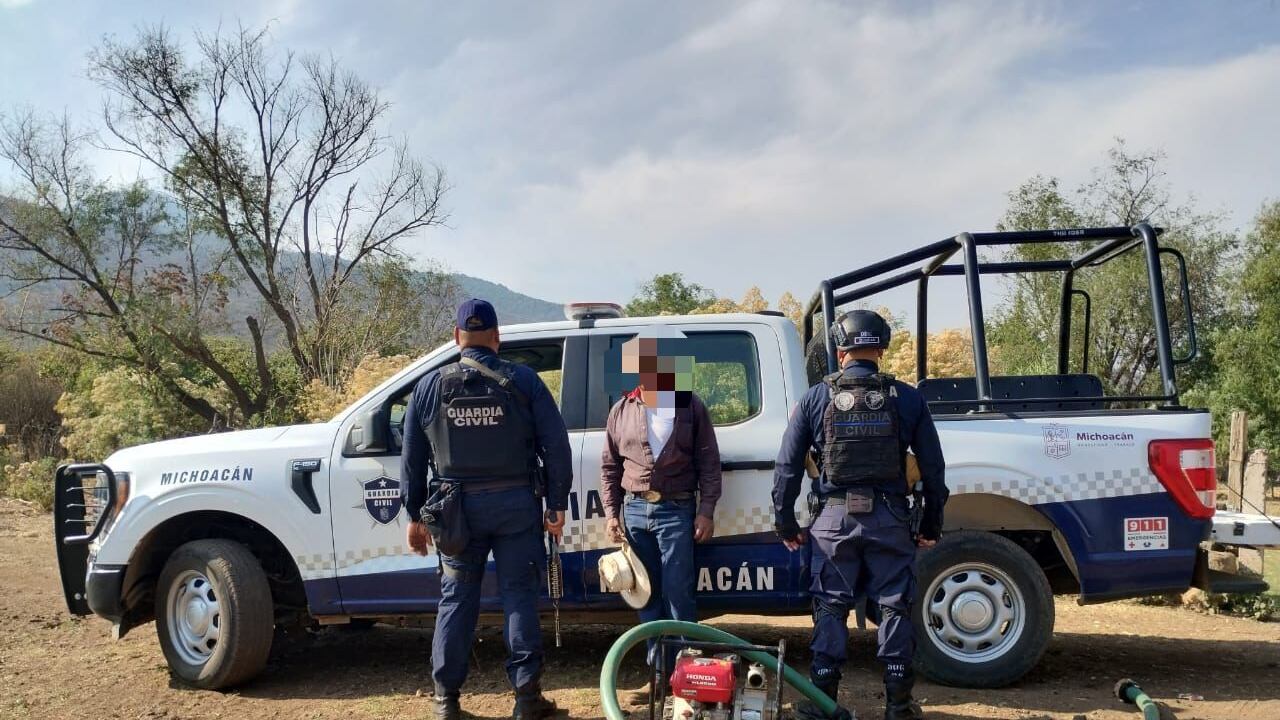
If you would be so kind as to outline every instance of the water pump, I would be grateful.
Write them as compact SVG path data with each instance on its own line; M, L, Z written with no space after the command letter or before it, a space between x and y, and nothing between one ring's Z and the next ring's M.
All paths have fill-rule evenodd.
M660 637L657 642L659 662L651 678L650 693L650 720L781 720L785 642L772 646L697 641L678 637ZM678 649L669 672L663 661ZM665 693L669 686L670 696Z
M710 657L704 655L702 649L684 648L676 657L670 680L672 707L671 720L775 720L774 707L769 701L769 683L764 665L757 663L745 663L737 653L723 653Z

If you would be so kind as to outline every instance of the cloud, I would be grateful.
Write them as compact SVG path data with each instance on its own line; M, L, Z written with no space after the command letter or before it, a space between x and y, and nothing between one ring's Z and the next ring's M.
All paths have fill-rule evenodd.
M0 9L15 9L30 4L34 0L0 0Z
M1251 210L1278 180L1270 127L1280 105L1280 88L1267 80L1280 71L1280 52L1268 47L1210 63L1179 66L1120 64L1077 74L1061 70L1082 32L1079 20L1045 12L952 4L933 12L901 13L893 5L865 9L822 3L803 5L758 2L741 5L622 59L574 55L547 60L547 44L566 43L582 28L566 27L548 38L466 42L426 75L453 77L443 111L423 115L434 142L448 141L454 122L478 145L457 188L456 229L444 251L451 263L544 296L626 299L647 276L675 269L730 296L758 283L771 299L788 290L807 296L820 278L959 231L990 229L1003 211L1005 193L1036 172L1061 176L1070 184L1084 179L1119 135L1138 147L1165 147L1172 178L1179 187L1194 188L1210 206ZM963 304L954 302L939 323L963 323ZM479 244L489 249L480 266L467 249Z
M821 278L960 231L990 229L1003 211L1006 192L1036 173L1060 176L1069 187L1087 178L1118 135L1137 148L1164 148L1174 189L1195 192L1202 207L1229 210L1235 223L1246 224L1259 203L1280 185L1273 119L1280 114L1280 55L1273 31L1276 13L1236 8L1204 10L1080 4L783 2L460 4L403 2L373 13L361 6L274 2L192 10L164 19L178 30L234 23L236 6L247 23L272 20L273 38L297 51L329 53L379 86L392 103L388 131L407 136L416 152L445 166L451 178L450 229L433 231L411 243L415 254L442 259L455 269L550 299L626 299L653 273L676 270L731 297L757 284L771 301L787 290L806 297ZM71 88L83 96L83 84L69 85L86 47L103 31L122 31L155 13L127 2L119 12L93 11L69 27L60 13L48 13L44 31L68 34L56 43L30 43L8 77L31 95ZM963 301L940 290L938 325L964 322ZM54 82L21 72L27 67L62 67ZM911 305L907 293L887 299L897 309ZM137 170L125 160L114 161L124 175Z

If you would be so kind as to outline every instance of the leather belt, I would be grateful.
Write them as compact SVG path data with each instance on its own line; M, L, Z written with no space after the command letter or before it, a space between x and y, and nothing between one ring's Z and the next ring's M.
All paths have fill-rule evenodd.
M693 499L694 493L689 491L673 492L663 492L655 490L646 490L648 491L637 492L633 491L628 493L630 497L642 500L651 503L658 503L664 501L673 501Z

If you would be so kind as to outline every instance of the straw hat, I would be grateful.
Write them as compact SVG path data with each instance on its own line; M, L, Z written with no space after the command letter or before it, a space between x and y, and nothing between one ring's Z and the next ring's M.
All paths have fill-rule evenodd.
M648 574L643 564L627 543L623 543L620 550L601 556L598 561L598 570L602 592L616 592L621 594L624 601L632 608L640 609L648 604L651 594L651 586Z

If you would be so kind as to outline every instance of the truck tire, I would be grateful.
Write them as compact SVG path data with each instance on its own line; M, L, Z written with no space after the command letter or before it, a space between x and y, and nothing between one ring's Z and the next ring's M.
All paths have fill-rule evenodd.
M189 542L176 549L165 564L157 584L155 613L158 637L165 657L174 675L184 683L198 688L215 690L238 685L256 676L266 664L270 652L274 629L274 610L267 578L258 559L242 544L230 540L207 539Z
M912 611L917 633L915 667L929 680L945 685L973 688L999 688L1017 681L1039 662L1053 634L1055 608L1048 581L1040 567L1025 550L1007 538L987 532L963 531L946 534L934 548L918 554L916 600Z
M825 342L825 333L818 330L810 340L805 349L805 369L806 377L809 387L818 384L829 373L828 369Z

